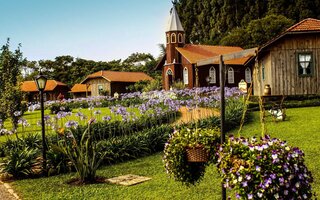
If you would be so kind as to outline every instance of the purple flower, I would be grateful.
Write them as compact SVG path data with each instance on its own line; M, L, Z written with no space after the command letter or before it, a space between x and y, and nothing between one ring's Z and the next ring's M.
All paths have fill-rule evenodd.
M257 166L255 167L256 171L260 172L261 171L261 167L259 166Z
M253 194L248 194L247 197L248 195L248 199L253 199Z
M247 181L245 181L241 183L242 185L242 187L247 187L248 186Z
M111 117L109 116L105 116L101 119L104 121L110 121L111 119Z
M77 122L73 120L70 120L66 122L65 125L67 128L77 128L78 126L78 122Z

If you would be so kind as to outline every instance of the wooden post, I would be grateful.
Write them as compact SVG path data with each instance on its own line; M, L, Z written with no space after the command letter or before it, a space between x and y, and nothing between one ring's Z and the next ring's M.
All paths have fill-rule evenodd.
M225 86L225 68L224 64L223 57L224 56L220 55L220 65L219 63L220 73L220 112L221 130L221 143L222 145L225 141L225 134L224 130L225 118L225 89L224 84ZM222 200L226 200L226 190L222 182Z

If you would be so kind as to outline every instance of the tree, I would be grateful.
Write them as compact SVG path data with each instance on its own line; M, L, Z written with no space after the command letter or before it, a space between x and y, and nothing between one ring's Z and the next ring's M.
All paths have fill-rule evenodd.
M237 46L243 46L244 37L236 39L239 43L232 41L239 33L248 27L253 20L261 20L270 16L277 16L281 15L286 17L296 23L301 20L309 17L316 18L320 18L320 0L237 0L175 0L174 2L186 34L186 42L189 43L212 44L220 45L221 43L225 44L230 42ZM249 34L253 35L254 39L263 36L259 34L257 36L258 30L254 30ZM250 46L257 46L262 43L258 40L255 40L255 44L250 41ZM275 26L271 25L270 29L275 30L279 33ZM265 33L269 34L269 28L266 28ZM258 23L251 26L258 27ZM270 37L268 34L264 39ZM263 26L267 27L265 23Z
M280 34L284 31L294 23L294 21L285 17L281 15L274 15L272 14L260 19L254 20L251 21L246 28L238 28L234 29L227 35L221 39L221 44L224 45L235 46L239 46L245 48L249 48L258 46L262 45L276 36Z
M10 40L8 39L6 44L1 48L0 57L0 75L1 73L0 82L0 110L2 121L7 117L10 117L13 126L13 130L16 130L18 122L19 117L22 115L23 111L21 102L23 97L20 89L19 80L21 77L21 67L27 62L23 57L22 53L20 50L21 45L19 44L18 48L14 52L10 51Z

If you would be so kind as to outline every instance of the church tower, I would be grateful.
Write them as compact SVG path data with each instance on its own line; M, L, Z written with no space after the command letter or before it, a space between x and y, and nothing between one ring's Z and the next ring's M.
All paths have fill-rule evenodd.
M163 81L164 89L169 90L174 82L182 79L181 61L179 59L179 55L176 49L176 47L183 47L185 43L185 33L178 15L174 5L171 11L167 29L166 32L166 57L165 64L163 70Z
M175 6L173 6L170 16L168 26L166 32L166 58L167 64L171 64L177 62L178 57L175 48L178 47L183 47L185 42L185 33L180 21L179 17L175 8Z

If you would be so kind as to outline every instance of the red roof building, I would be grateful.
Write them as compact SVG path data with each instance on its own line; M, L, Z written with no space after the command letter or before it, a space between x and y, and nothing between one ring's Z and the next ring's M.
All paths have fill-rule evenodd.
M185 44L185 33L176 10L174 6L170 15L168 27L166 31L166 51L165 55L155 68L162 71L163 86L166 90L170 89L175 82L182 82L189 88L200 86L198 87L209 86L219 86L219 67L218 63L213 63L209 65L201 66L197 66L196 63L201 60L210 58L215 56L238 52L244 50L240 47L226 46L199 45L189 44ZM232 87L237 86L239 82L243 79L250 83L251 83L251 67L247 64L251 57L245 57L227 61L225 63L227 67L227 79L226 86Z
M60 94L66 97L68 94L69 89L67 85L61 82L54 80L47 80L46 86L44 92L44 99L47 100L57 100L59 95ZM25 81L21 83L21 91L28 93L27 94L27 99L30 103L30 101L38 100L39 98L39 92L37 88L36 83L33 81Z
M108 71L102 70L89 75L79 84L75 84L71 90L75 98L91 95L92 96L98 96L107 94L112 96L115 92L119 93L123 93L128 92L126 88L131 85L135 84L136 82L143 81L150 81L154 79L142 72L130 72Z

